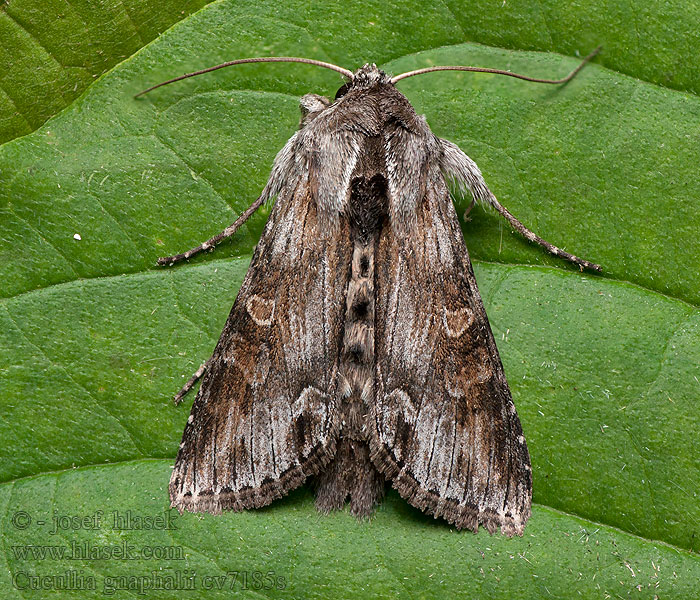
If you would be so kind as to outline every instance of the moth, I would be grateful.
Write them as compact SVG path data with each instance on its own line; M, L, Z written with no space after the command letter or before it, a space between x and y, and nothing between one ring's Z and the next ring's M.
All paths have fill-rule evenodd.
M301 62L333 69L347 78L333 101L313 93L301 97L301 126L276 156L270 177L259 198L225 231L187 252L159 259L159 265L172 265L211 248L234 233L264 202L277 198L213 354L174 399L179 402L201 376L202 382L186 424L169 485L172 506L180 510L215 513L263 507L311 478L316 491L316 507L323 513L343 508L349 500L351 514L367 518L382 499L388 481L408 503L459 528L521 535L531 512L532 474L527 446L478 288L450 192L450 182L503 215L514 228L555 255L591 270L601 267L563 251L530 232L495 199L476 164L452 142L436 137L395 84L406 77L438 70L483 71L548 83L566 83L598 49L562 80L542 80L493 69L459 66L432 67L391 77L371 63L352 71L311 59L279 57L236 60L170 80L152 88L226 66L252 62Z

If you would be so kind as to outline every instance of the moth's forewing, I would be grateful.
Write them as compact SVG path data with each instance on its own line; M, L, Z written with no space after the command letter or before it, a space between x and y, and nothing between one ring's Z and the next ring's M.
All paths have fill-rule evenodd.
M403 497L418 508L463 528L476 529L481 522L491 533L500 527L506 535L521 534L531 511L531 471L528 451L453 207L444 187L429 191L428 200L418 217L422 239L404 240L388 228L381 234L377 256L376 369L376 401L370 416L372 459Z
M342 338L345 292L352 249L347 228L340 228L322 243L317 206L312 202L305 178L296 185L287 185L278 197L206 372L186 426L170 482L171 504L181 510L216 512L263 506L293 489L328 462L334 454L338 429L337 388L338 348Z
M499 528L507 535L521 534L531 511L531 469L528 451L477 285L456 213L440 168L442 141L434 137L426 123L401 102L387 103L387 110L399 113L386 124L388 174L399 172L422 193L401 192L398 181L390 198L393 221L381 230L376 254L375 317L376 372L375 401L370 410L370 442L373 461L405 499L425 512L441 517L461 528L476 530L481 522L491 533Z

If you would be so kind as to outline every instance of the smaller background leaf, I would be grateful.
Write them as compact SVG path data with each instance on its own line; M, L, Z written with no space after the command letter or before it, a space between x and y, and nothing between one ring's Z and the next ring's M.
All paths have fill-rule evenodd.
M72 102L102 74L152 40L176 22L205 5L210 0L188 0L176 2L172 0L108 0L64 2L60 0L6 0L0 3L0 64L0 143L31 132Z

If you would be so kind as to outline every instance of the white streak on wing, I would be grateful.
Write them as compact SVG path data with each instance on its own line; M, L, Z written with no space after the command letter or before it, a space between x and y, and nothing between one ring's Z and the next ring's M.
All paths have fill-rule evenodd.
M444 495L461 503L464 492L467 463L470 451L470 440L465 429L461 430L462 434L457 436L456 423L455 424L454 436L455 434L452 473L449 484L444 487ZM454 419L454 412L452 416Z
M221 438L217 445L217 454L215 458L217 462L217 468L220 474L218 478L219 482L230 485L234 491L239 489L238 482L229 481L230 464L235 459L232 452L233 444L233 440L237 433L233 425L235 423L241 424L241 421L237 413L237 402L230 402L224 428L224 433L220 436ZM226 470L225 474L220 471Z
M431 362L434 349L431 342L432 330L432 318L422 319L420 312L423 315L430 310L430 306L425 306L418 309L418 313L411 313L417 316L411 323L412 327L407 340L404 341L406 351L405 355L405 367L415 374L416 378L420 380L424 380L430 367Z
M440 495L444 498L447 489L447 485L452 467L452 456L453 444L456 433L455 429L456 427L454 410L444 410L447 408L443 403L443 408L435 439L435 444L433 452L433 459L430 465L430 478L428 482L428 487L440 491Z
M323 287L316 276L307 278L311 281L311 289L307 289L305 312L304 310L305 328L305 332L304 343L306 344L304 358L306 364L310 367L316 357L323 353L324 333L324 324L322 316L323 308ZM323 255L322 261L328 260ZM316 265L315 268L324 268Z
M291 413L294 418L298 417L299 415L308 410L309 406L311 403L310 398L317 395L323 396L323 393L318 389L313 386L307 386L300 394L296 400L295 399L291 405Z
M288 249L293 252L294 246L292 236L293 231L297 225L297 221L299 217L296 213L296 204L291 196L281 201L291 204L287 209L285 219L280 219L275 225L274 236L271 251L273 256L281 255L286 257ZM282 206L276 206L275 209L280 210Z
M388 289L392 290L391 296L387 298L386 327L386 338L384 342L388 345L391 344L386 350L391 359L395 359L395 350L397 343L395 337L395 331L400 330L397 325L400 284L403 268L402 262L399 262L398 267L393 275L394 279L388 285ZM386 375L387 381L391 381L392 374L390 370Z
M416 424L415 431L413 458L414 470L420 482L426 482L428 478L428 472L435 433L436 424L440 418L436 403L432 402L424 402L421 406L420 413Z
M266 399L262 401L259 400L255 402L254 411L254 419L252 428L254 433L253 443L251 444L253 461L255 465L255 478L256 486L260 485L266 477L275 478L275 471L271 449L273 432L270 429L271 418L270 417L270 404Z
M433 226L436 233L439 249L439 257L442 265L449 267L453 264L454 260L452 249L452 242L450 234L446 228L443 220L436 215L433 217Z
M395 330L395 346L398 346L404 351L400 354L394 352L394 358L398 363L399 369L408 369L414 367L416 363L415 357L415 352L418 350L415 343L416 323L416 315L418 307L416 307L413 299L410 294L403 293L401 297L401 304L402 310L397 316L399 320Z
M484 464L478 461L482 454L482 422L478 415L474 414L472 419L472 423L470 440L471 478L472 478L471 493L467 496L467 500L477 504L483 496L483 488L485 485L485 479L481 476L484 472Z
M426 226L423 234L424 236L423 242L425 247L425 257L431 268L435 268L439 265L438 252L438 238L435 226L436 215L430 215L430 219L431 221L430 226Z
M288 438L291 428L291 409L289 399L285 396L273 398L270 402L270 412L272 424L271 442L275 450L276 461L277 465L276 474L278 475L288 469L292 464L289 459L292 458L294 465L298 465L298 461L292 449L289 448Z

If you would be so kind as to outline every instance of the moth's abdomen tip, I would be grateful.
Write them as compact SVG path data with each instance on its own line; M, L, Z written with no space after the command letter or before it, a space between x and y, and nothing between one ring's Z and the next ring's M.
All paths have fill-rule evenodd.
M523 537L524 528L525 524L523 523L517 524L513 521L509 521L501 525L501 533L507 537L516 537L514 536Z

